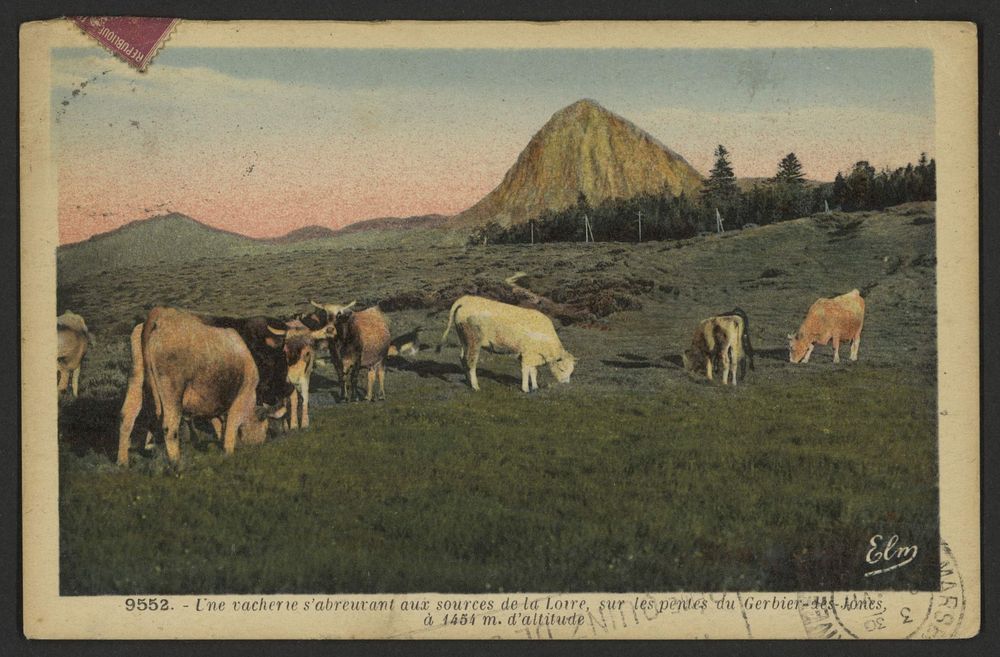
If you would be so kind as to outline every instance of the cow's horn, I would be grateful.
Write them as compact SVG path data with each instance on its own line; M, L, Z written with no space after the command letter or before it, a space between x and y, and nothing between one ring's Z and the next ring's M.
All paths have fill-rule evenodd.
M313 306L320 309L324 309L325 310L324 306L314 301L315 300L310 300L309 303Z
M794 334L789 333L789 334L786 336L788 340L792 340L795 338Z
M277 336L283 336L287 334L287 330L277 329L267 324L268 331Z
M341 310L345 310L350 309L358 302L356 300L352 300L352 301L341 309Z

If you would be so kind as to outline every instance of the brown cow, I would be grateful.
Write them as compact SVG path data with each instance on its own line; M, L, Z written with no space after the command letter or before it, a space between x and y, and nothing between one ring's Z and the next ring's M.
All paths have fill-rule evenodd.
M736 386L745 328L744 319L738 315L728 315L709 318L701 321L693 336L691 347L684 352L683 357L684 367L689 371L697 371L704 367L708 380L713 380L713 364L720 359L723 371L723 384L727 385L730 380L730 371L732 384Z
M60 393L66 390L71 381L72 397L78 397L79 378L81 362L89 347L93 342L93 338L83 318L79 315L68 310L57 318L57 388Z
M163 428L168 459L176 466L180 457L178 429L183 416L210 418L217 431L222 427L224 451L233 454L238 437L245 444L258 444L266 439L268 407L257 407L256 400L259 377L256 365L247 345L236 330L207 325L204 318L181 310L159 307L151 310L145 322L132 330L131 341L133 365L121 414L118 457L118 465L127 465L132 430L137 416L142 409L144 394L148 393Z
M832 341L834 363L839 363L839 349L841 340L852 340L850 360L857 361L861 334L864 322L865 303L857 288L845 294L832 298L821 298L812 304L802 324L796 333L788 335L789 347L789 359L791 363L808 362L815 345L824 345Z
M364 367L367 371L367 389L365 397L366 401L373 401L375 381L379 384L378 399L385 400L384 379L385 370L384 361L390 352L391 342L388 321L377 306L358 312L347 310L342 311L335 317L335 334L328 342L331 356L340 376L342 396L344 400L351 400L356 396L358 372Z

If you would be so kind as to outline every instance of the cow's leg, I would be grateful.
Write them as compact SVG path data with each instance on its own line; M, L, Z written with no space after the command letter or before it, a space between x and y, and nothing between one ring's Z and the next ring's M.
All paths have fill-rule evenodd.
M219 442L223 442L223 423L222 419L218 417L215 417L210 420L216 438Z
M375 367L369 367L367 371L367 388L365 400L370 402L373 401L376 375L376 371Z
M299 428L299 420L298 416L299 398L297 387L294 386L289 397L289 418L288 422L290 430Z
M307 377L302 385L300 390L301 400L301 410L299 426L304 429L309 427L309 387L308 374Z
M713 380L713 357L710 353L706 358L706 375L708 380L711 381Z
M523 392L528 393L530 390L530 378L531 366L522 359L521 366L522 379L521 388Z
M835 336L832 338L833 356L833 363L840 363L839 352L840 344L840 340L839 336Z
M531 389L538 390L539 388L537 380L538 372L538 366L532 366L529 371L530 377L529 385Z
M739 360L738 351L735 347L731 349L730 363L732 374L732 384L737 386L738 378Z
M853 362L858 360L858 354L861 335L861 331L860 328L854 336L852 342L850 354L850 358Z
M119 444L117 461L118 465L129 465L129 449L135 421L142 408L143 394L143 379L134 377L129 378L125 399L120 414ZM152 442L150 432L147 436L147 444Z
M360 371L360 366L357 364L353 364L350 373L350 377L349 389L350 401L355 401L358 397L358 379Z
M235 451L236 441L239 427L237 426L238 422L232 421L227 415L227 419L225 426L223 441L223 447L225 455L232 455Z
M168 460L171 465L178 466L180 459L180 442L178 433L181 421L181 414L177 408L180 405L169 404L165 404L163 411L164 415L163 419L164 439Z
M376 374L377 374L378 384L379 388L378 399L385 401L386 397L384 385L385 367L383 362L380 362L377 367Z
M723 372L723 385L728 385L731 364L730 349L727 347L721 351L721 364Z
M480 347L477 342L468 345L466 353L466 363L469 383L473 390L480 391L480 387L478 383L477 372L476 372Z
M811 343L807 349L806 353L801 362L803 363L807 363L815 347L815 343Z
M74 398L78 397L78 388L79 384L80 368L74 369L71 374L72 384L72 393Z

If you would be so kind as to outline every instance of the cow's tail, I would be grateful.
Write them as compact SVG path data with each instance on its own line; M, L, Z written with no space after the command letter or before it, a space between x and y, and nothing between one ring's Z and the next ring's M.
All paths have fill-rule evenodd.
M156 417L161 420L163 416L163 402L158 373L153 353L149 348L149 342L153 333L157 328L156 319L151 317L147 321L144 325L142 333L142 339L141 346L146 375L146 379L154 402Z
M749 367L750 370L755 370L754 359L754 350L752 345L749 319L745 317L743 322L745 323L743 337L743 349L748 359Z
M456 301L449 312L449 316L448 323L439 343L436 348L436 353L440 353L450 332L455 320L456 315L461 306L461 304Z

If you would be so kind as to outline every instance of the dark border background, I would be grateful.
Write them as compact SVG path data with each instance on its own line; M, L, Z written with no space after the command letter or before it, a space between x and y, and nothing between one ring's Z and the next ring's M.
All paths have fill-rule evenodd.
M331 0L288 1L248 0L238 3L161 0L103 1L39 0L0 3L0 108L0 178L4 192L0 199L0 363L0 416L3 428L0 438L0 591L0 638L3 654L146 655L187 655L205 652L251 657L281 652L288 657L334 651L339 654L524 654L625 654L731 655L760 653L782 655L878 654L885 657L939 654L997 654L1000 650L1000 604L996 587L1000 486L986 476L998 471L996 380L998 344L989 328L1000 324L997 259L992 253L1000 244L998 231L1000 139L1000 9L992 0L699 0L682 4L641 0L627 3L587 0L497 0L477 3L440 1ZM502 642L348 642L324 643L305 641L157 642L27 641L22 633L21 586L20 406L18 184L18 25L67 15L112 15L167 16L194 19L458 20L693 20L879 20L906 19L971 21L978 25L980 74L980 211L982 444L982 631L976 639L958 642L870 642L849 644L828 642L599 642L546 643Z

